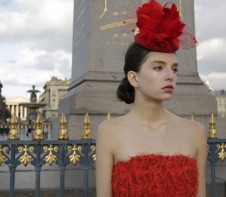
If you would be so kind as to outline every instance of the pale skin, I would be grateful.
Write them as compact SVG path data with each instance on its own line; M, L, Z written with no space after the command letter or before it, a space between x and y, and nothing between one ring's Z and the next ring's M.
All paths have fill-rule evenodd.
M130 112L123 116L104 121L99 126L97 138L97 151L96 174L96 181L97 197L112 197L111 178L113 165L120 161L127 161L132 156L143 154L155 154L170 155L181 154L197 159L199 178L199 184L197 197L206 197L206 186L205 175L207 151L206 135L205 128L199 123L181 118L164 109L162 102L171 98L173 93L162 88L169 85L175 88L176 82L176 74L178 65L176 55L172 53L150 52L145 61L141 66L139 72L130 71L127 76L130 83L135 89L135 100Z

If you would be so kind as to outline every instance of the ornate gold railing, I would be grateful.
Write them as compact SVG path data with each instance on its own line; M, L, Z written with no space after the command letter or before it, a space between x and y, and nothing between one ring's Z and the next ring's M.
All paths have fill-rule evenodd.
M208 144L208 156L207 158L210 164L211 168L211 197L215 197L217 196L216 185L216 167L217 163L219 160L224 161L226 158L226 139L218 139L217 137L216 122L213 114L212 113L210 119L209 123L209 127Z
M67 129L67 123L66 119L65 114L62 114L60 122L60 127L58 136L58 140L44 140L42 118L40 114L37 117L34 130L32 137L32 140L19 140L19 128L17 119L14 113L10 121L10 129L8 137L8 140L0 141L0 167L4 164L8 165L9 169L10 177L9 192L10 190L10 197L13 197L15 192L15 173L18 166L21 165L27 166L29 164L35 167L36 180L35 191L35 196L38 197L40 196L40 182L41 170L44 165L52 166L54 164L58 165L60 170L60 196L63 197L65 188L65 173L67 165L71 164L75 165L79 163L83 165L84 181L84 196L88 196L88 173L91 166L96 159L96 153L95 155L96 145L96 141L91 138L90 122L88 114L85 115L84 123L83 136L81 140L69 140Z

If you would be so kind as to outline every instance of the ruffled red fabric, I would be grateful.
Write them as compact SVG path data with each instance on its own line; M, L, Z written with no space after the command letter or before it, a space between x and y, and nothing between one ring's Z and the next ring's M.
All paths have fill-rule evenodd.
M143 155L131 157L128 161L119 162L114 165L112 175L112 191L113 197L196 197L198 189L198 172L196 160L187 156L181 155L166 156L164 155L148 154L150 155Z

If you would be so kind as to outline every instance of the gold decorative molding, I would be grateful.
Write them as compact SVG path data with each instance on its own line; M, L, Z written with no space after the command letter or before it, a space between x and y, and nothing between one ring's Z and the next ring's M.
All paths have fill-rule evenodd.
M15 113L14 112L10 120L10 127L9 138L7 139L12 140L19 140L18 131L18 121Z
M107 114L107 120L111 119L111 113L109 111Z
M90 122L88 113L85 114L84 122L82 123L84 123L83 134L83 138L82 139L86 140L90 140L91 138L91 137Z
M91 155L95 150L96 152L96 147L97 146L93 145L91 147ZM95 161L96 161L96 154L93 154L92 156L92 160Z
M181 19L182 17L182 0L179 0L179 6L178 4L179 11L178 9Z
M64 113L63 112L61 117L60 124L60 129L59 133L58 137L59 135L58 139L61 140L66 140L70 139L68 138L67 123L66 118Z
M2 147L0 144L0 167L4 162L5 164L6 158L3 154L4 152L5 154L8 150L8 148L6 147Z
M120 11L112 12L112 16L119 16L126 15L128 12L124 10L125 11Z
M217 149L221 151L218 153L219 158L223 161L225 158L226 160L226 153L225 148L226 150L226 144L222 143L223 144L217 144Z
M207 146L207 155L211 153L210 148L208 143Z
M137 19L135 18L130 18L132 19L128 19L124 21L120 21L111 23L104 25L100 26L100 29L101 31L111 29L118 27L120 27L128 25L132 23L136 23Z
M25 166L27 166L30 162L31 164L32 158L29 154L29 152L32 153L34 152L34 147L29 147L29 149L27 145L24 145L24 147L20 146L18 148L19 153L23 152L23 154L19 159L20 162Z
M195 121L195 116L193 112L192 115L191 120L194 121Z
M214 115L212 112L209 124L209 134L208 138L215 139L217 138L216 124L214 116Z
M36 128L35 133L34 140L43 140L44 138L42 128L42 117L40 113L38 113L38 114L35 125Z
M97 18L101 19L106 13L108 9L108 0L104 0L104 8L103 13Z
M50 147L46 146L44 146L43 149L44 153L49 152L44 158L44 159L46 162L47 163L51 166L52 164L56 163L57 158L55 154L54 153L54 152L58 152L58 147L53 147L53 145L48 146Z
M78 152L76 151L82 152L82 147L80 146L76 147L78 146L74 145L72 146L68 146L68 151L69 153L72 152L72 154L70 154L69 159L70 159L70 163L74 164L73 165L77 164L80 160L80 155L76 153Z

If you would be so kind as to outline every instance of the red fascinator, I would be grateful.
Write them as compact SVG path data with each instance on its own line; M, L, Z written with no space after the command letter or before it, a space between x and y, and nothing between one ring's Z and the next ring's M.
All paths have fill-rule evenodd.
M190 48L195 47L196 43L197 43L195 38L192 34L183 32L185 25L181 20L180 15L175 4L172 4L171 8L167 7L167 3L163 6L154 0L152 0L148 3L146 3L139 7L136 12L137 16L137 27L139 28L139 32L134 36L135 42L148 49L156 51L169 53L177 51L179 47L184 48Z

